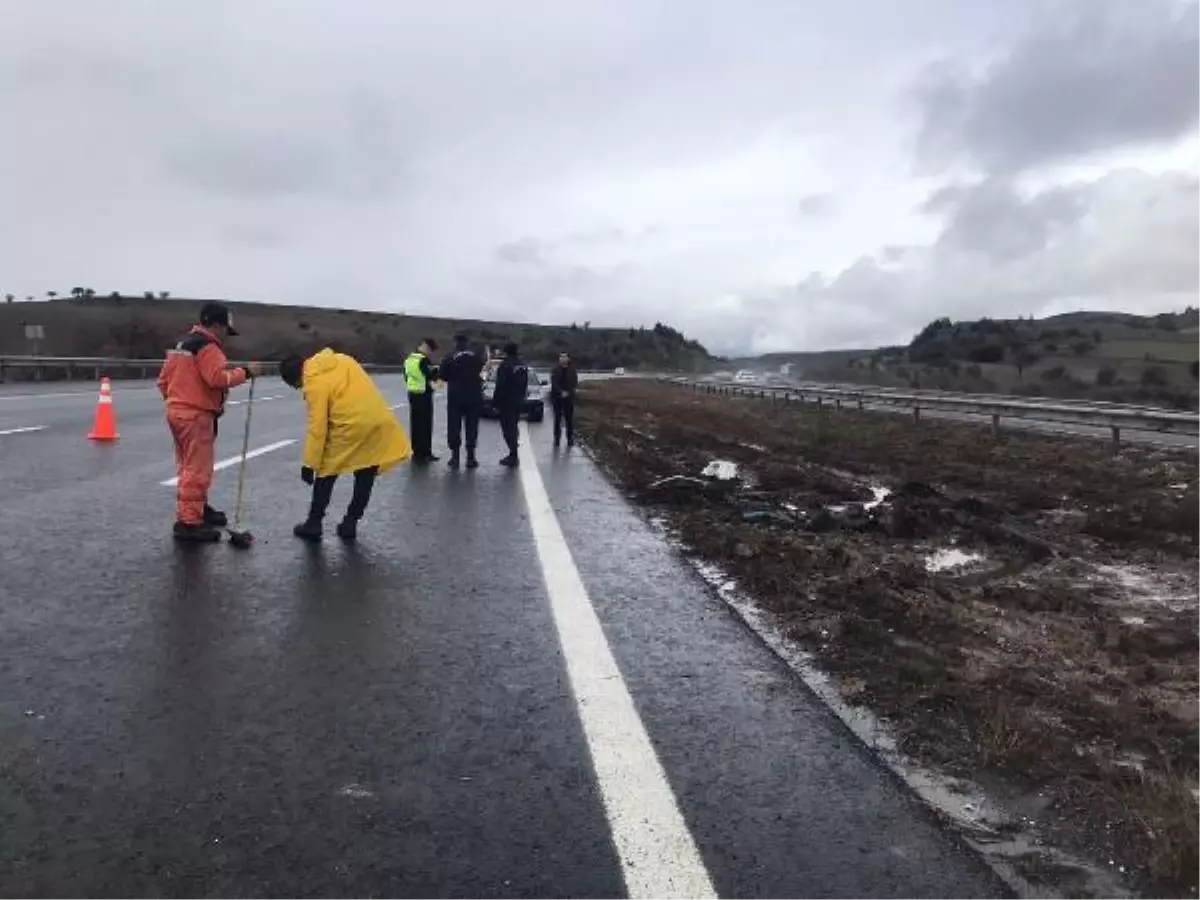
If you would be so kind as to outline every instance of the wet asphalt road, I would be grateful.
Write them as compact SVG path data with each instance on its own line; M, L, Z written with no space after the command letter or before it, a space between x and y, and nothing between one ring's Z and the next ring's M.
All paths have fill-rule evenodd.
M95 402L92 391L0 392L0 856L0 894L10 896L624 896L622 868L555 624L521 477L494 465L502 453L497 426L484 422L478 473L405 467L380 479L357 546L301 544L289 532L306 510L307 492L298 475L304 406L279 382L262 381L250 449L296 439L249 461L245 523L258 538L252 551L172 544L173 460L157 394L145 385L115 385L120 442L97 446L85 440ZM621 500L581 452L552 452L547 425L530 427L533 457L578 572L712 885L720 896L996 896L1004 887L859 747L830 714ZM239 453L244 406L233 406L222 422L218 461ZM212 500L231 513L237 469L218 472ZM401 380L381 378L391 402L403 401ZM444 406L437 404L435 446L443 446ZM335 492L335 508L349 500L347 483Z

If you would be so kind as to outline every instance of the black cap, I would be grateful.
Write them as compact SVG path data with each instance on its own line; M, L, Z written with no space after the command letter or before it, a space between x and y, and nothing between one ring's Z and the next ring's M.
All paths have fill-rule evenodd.
M224 304L213 302L204 305L200 311L199 320L200 324L204 326L218 325L226 327L230 336L235 336L240 333L234 329L232 313Z
M505 344L503 349L505 354L509 356L516 356L519 350L518 345L514 342L509 342Z

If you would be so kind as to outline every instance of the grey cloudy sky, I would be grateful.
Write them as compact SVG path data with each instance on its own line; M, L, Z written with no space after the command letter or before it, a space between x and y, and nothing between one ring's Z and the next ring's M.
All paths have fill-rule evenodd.
M902 342L933 317L1017 316L1089 307L1157 311L1195 304L1200 275L1200 40L1197 3L1178 0L753 0L616 0L409 2L358 0L209 0L199 3L0 0L0 291L24 295L75 286L496 318L626 324L670 321L722 353Z

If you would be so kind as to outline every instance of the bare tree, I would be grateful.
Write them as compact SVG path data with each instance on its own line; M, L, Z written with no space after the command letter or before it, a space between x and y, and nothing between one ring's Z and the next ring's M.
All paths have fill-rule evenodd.
M1018 347L1013 354L1013 361L1018 373L1018 378L1023 380L1023 375L1026 368L1036 364L1042 358L1035 352L1027 347Z
M170 291L162 291L158 293L161 300L167 300L170 296Z
M15 296L11 293L5 294L5 299L7 303L13 303L15 300Z
M46 292L48 298L52 299L56 298L59 294L55 291L51 290Z

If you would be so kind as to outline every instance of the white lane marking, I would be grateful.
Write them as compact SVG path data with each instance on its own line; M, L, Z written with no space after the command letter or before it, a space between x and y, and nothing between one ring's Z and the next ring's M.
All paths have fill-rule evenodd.
M0 436L7 435L37 432L45 429L48 426L29 426L27 427L21 427L3 430L0 430Z
M254 399L255 404L273 401L274 400L281 399L283 395L276 395L264 397ZM242 405L248 402L248 398L241 400L233 400L227 401L226 406L233 406Z
M250 459L296 443L296 439L286 439L247 452L245 458ZM238 463L242 460L242 454L214 463L214 472L227 468ZM176 477L160 482L161 486L173 487L177 485L179 479Z
M558 635L615 846L620 857L626 889L630 898L717 897L716 892L615 660L596 613L584 587L547 494L535 461L531 459L519 469L531 526ZM530 443L528 425L520 423L526 445Z

